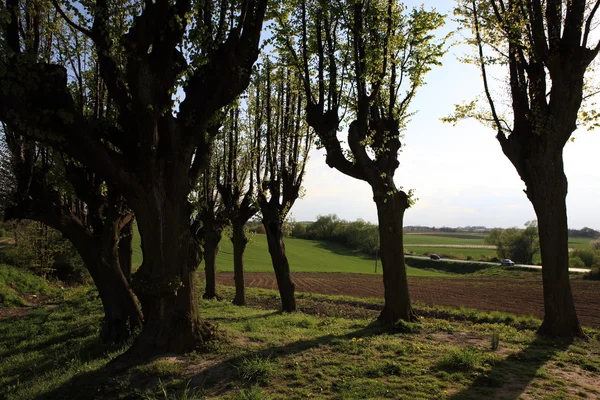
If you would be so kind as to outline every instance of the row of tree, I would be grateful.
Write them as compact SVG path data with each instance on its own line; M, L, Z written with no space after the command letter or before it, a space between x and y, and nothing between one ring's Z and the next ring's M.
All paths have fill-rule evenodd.
M370 185L377 210L385 296L381 320L388 323L416 318L409 299L402 243L403 218L412 196L397 187L394 179L403 132L411 115L410 105L428 70L439 64L446 42L432 33L445 22L441 14L421 8L407 10L394 0L329 2L325 1L211 0L99 1L61 4L58 0L1 0L0 5L0 115L15 178L7 184L14 194L6 218L39 220L61 231L78 249L97 287L106 313L102 337L117 340L132 328L143 327L127 354L144 357L157 352L190 350L213 335L212 325L200 318L193 276L202 257L207 261L207 286L214 282L214 259L225 222L233 224L236 263L236 303L243 304L243 223L260 209L284 311L295 311L294 287L285 254L282 225L300 192L308 150L316 134L317 144L327 151L327 165ZM562 167L562 149L575 127L583 93L583 74L600 49L600 45L589 47L589 32L600 2L577 0L567 3L472 0L460 2L457 11L472 34L501 147L522 177L538 217L544 271L545 318L540 331L549 335L582 336L573 304L567 268L566 181ZM501 51L497 58L510 67L513 128L496 112L487 83L485 47ZM134 214L140 231L144 262L132 277L130 231ZM276 51L259 59L261 29L267 18L271 23L269 45ZM347 133L346 144L337 135L342 131ZM472 108L464 108L461 116L471 115Z

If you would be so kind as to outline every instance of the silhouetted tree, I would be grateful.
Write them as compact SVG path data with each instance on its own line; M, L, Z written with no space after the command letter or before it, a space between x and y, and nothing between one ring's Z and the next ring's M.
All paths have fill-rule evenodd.
M412 320L416 317L410 303L403 251L402 230L404 212L410 205L410 196L394 183L394 174L399 165L398 154L401 147L400 137L411 115L409 106L418 88L424 84L424 77L434 64L438 66L444 41L435 39L431 32L443 25L443 17L436 12L417 9L405 13L402 5L391 0L338 2L297 0L283 2L275 12L277 33L276 40L282 51L287 53L301 74L307 103L306 120L319 137L319 144L327 151L326 164L351 177L367 182L371 187L378 214L381 258L385 291L385 305L379 319L392 324L400 319ZM340 114L340 109L346 109L348 148L344 148L336 133L344 127Z
M204 168L214 138L208 128L223 107L233 102L247 87L252 66L256 60L267 0L218 1L164 0L127 2L116 5L106 0L79 3L72 13L61 9L57 0L53 2L63 21L93 43L100 76L115 110L117 125L107 124L104 118L83 114L69 87L67 67L58 60L36 59L29 56L26 44L31 42L36 47L41 33L35 30L33 35L23 34L22 28L37 16L22 13L28 2L21 0L9 0L0 3L2 40L0 44L0 120L13 124L27 135L59 148L118 187L135 213L145 259L132 281L146 318L143 330L129 350L129 356L148 357L155 353L188 351L212 337L212 327L200 318L193 276L202 256L200 244L192 230L192 207L188 198ZM128 13L122 29L111 21L115 13ZM174 94L182 86L185 97L174 112Z
M575 311L569 278L568 232L566 206L567 182L563 165L563 148L577 127L578 115L584 94L584 74L600 50L600 43L593 43L591 33L600 2L584 0L561 1L519 0L500 1L494 0L462 0L457 9L464 26L474 34L471 42L477 52L476 62L481 69L485 93L490 112L477 114L473 103L457 108L457 117L474 116L492 123L502 150L526 185L526 194L536 213L539 227L544 293L544 321L537 332L547 335L568 337L584 336ZM501 64L507 69L511 99L510 116L505 118L498 109L490 88L488 70L491 64Z

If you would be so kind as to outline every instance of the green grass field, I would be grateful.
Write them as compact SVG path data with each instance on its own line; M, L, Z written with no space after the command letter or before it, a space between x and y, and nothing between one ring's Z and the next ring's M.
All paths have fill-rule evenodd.
M432 253L436 253L444 258L451 258L466 259L470 256L473 260L488 259L497 256L496 250L488 249L453 248L435 247L412 247L409 245L404 245L405 251L410 252L414 255L422 256L423 255L428 255ZM458 257L449 257L453 255Z
M291 238L285 238L286 251L292 272L360 273L373 274L375 267L374 259L349 250L343 246L331 243ZM256 234L251 236L251 240L246 249L244 259L246 272L273 272L272 266L265 235ZM224 236L220 245L220 249L217 259L217 270L223 272L233 272L233 249L230 239ZM420 270L408 267L407 272L409 276L446 276L446 274L433 271ZM134 244L133 264L140 266L142 259L142 255L139 242L139 236L135 235ZM381 274L381 263L378 262L378 274Z
M472 235L460 234L461 237L456 237L456 233L439 234L404 234L404 245L408 246L411 244L430 244L435 245L439 244L452 245L485 245L483 237L483 234Z
M539 320L497 312L489 313L466 309L452 309L415 305L422 318L417 323L401 323L388 330L374 322L382 299L355 299L349 297L297 294L298 305L308 313L279 313L268 306L278 292L249 288L247 294L250 307L237 307L226 301L199 300L202 316L216 325L221 339L207 344L202 351L180 356L171 354L142 362L127 359L111 363L129 347L100 343L98 330L102 317L102 308L96 291L87 285L68 289L49 307L38 307L19 317L0 319L0 398L9 400L58 399L188 400L195 399L246 400L304 399L381 399L388 398L417 400L515 399L594 399L599 397L600 355L597 330L586 329L590 341L553 342L535 335ZM233 296L233 288L220 287L219 291L227 300Z
M369 273L374 273L375 264L373 258L348 249L343 246L333 243L290 238L285 238L285 245L292 272L326 272ZM405 250L415 255L438 254L445 258L488 260L496 256L496 251L491 249L455 248L436 247L435 244L454 245L485 245L481 234L460 234L459 236L472 236L473 238L452 237L457 233L438 233L434 234L404 234ZM248 245L245 254L245 269L249 272L271 272L272 268L265 235L255 234ZM229 238L224 236L220 246L220 250L217 260L217 266L220 271L233 271L233 255L232 246ZM139 266L142 261L142 254L138 235L134 236L133 264ZM590 239L580 238L569 238L569 246L573 248L585 248L589 246ZM439 273L409 268L408 272L409 276L435 276ZM410 244L431 244L427 247L414 247ZM534 263L540 263L539 253L534 259ZM377 273L381 273L381 268L379 264Z

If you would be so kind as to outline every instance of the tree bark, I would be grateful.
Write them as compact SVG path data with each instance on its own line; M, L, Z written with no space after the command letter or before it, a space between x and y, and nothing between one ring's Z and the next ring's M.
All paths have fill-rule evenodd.
M214 231L204 235L204 251L205 273L205 292L203 295L203 299L216 299L220 301L222 298L217 294L216 285L216 258L219 250L218 246L222 237L222 233Z
M525 164L528 177L526 181L528 197L532 203L537 216L541 251L544 301L544 320L537 332L543 335L555 337L581 337L585 336L579 323L574 304L569 275L568 228L566 209L566 198L568 186L563 166L562 151L553 152L540 150L541 155L532 161Z
M185 185L179 185L172 179L165 179L173 176L165 173L164 178L160 184L150 188L145 192L145 196L136 197L129 203L136 214L144 257L144 261L133 278L134 290L140 301L145 319L145 326L130 348L127 355L134 358L146 358L152 355L171 352L180 353L191 351L212 337L212 326L200 318L195 280L195 272L201 259L200 244L192 234L189 220L191 213L186 190L177 191L176 188L185 188ZM183 173L180 179L187 179Z
M125 225L121 230L118 248L119 258L119 263L124 276L129 283L131 281L132 267L133 241L133 231L134 225L132 220Z
M380 238L380 253L383 272L384 292L385 303L384 308L380 314L379 320L385 323L394 324L399 320L412 321L416 319L416 315L411 306L408 285L403 248L403 215L408 206L408 200L404 192L400 191L390 195L375 195L374 198L377 206Z
M265 227L267 237L268 247L277 281L280 294L282 309L283 312L293 312L297 310L295 298L295 285L291 279L289 263L286 255L281 224L276 220L267 220L263 219L263 224Z
M61 232L73 245L81 257L98 291L105 315L100 334L102 341L106 343L114 343L121 342L127 339L132 331L141 327L143 323L143 318L132 291L121 270L116 252L119 242L118 232L119 226L118 219L107 217L104 221L101 235L93 235L82 225L69 215L62 212L59 207L50 206L46 207L44 203L27 200L23 200L16 207L6 210L6 217L17 219L29 219L41 222Z
M104 309L104 320L100 332L101 340L106 343L119 343L129 338L131 332L141 327L143 318L128 283L120 269L116 259L107 259L101 250L94 246L87 246L83 249L78 249L97 288Z
M244 276L244 265L243 256L248 240L244 230L244 225L233 220L232 227L232 236L231 240L233 245L234 261L234 271L235 293L233 304L240 306L246 305L245 285Z

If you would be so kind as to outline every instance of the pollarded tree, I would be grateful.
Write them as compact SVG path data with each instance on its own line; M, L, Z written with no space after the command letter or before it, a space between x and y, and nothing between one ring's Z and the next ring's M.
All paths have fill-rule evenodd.
M0 45L0 119L14 124L26 134L57 147L119 187L135 213L141 238L144 261L134 277L133 283L145 317L144 328L129 351L130 355L147 357L160 352L180 352L192 349L212 336L211 326L200 318L193 276L202 256L199 244L191 228L192 205L187 199L206 164L213 138L208 129L221 108L231 103L248 86L251 67L256 60L267 0L218 1L196 0L176 0L134 1L115 4L106 0L78 3L72 10L73 16L53 1L64 22L87 37L94 45L101 78L116 111L117 125L107 124L104 119L82 114L70 90L66 66L49 59L35 60L24 51L24 43L35 42L38 34L26 38L20 28L36 18L23 12L24 0L0 1L2 39ZM124 22L126 33L117 32L110 19L124 10L124 6L133 14ZM174 92L182 86L186 97L180 102L178 113L174 109ZM40 0L34 3L48 5L47 1Z
M267 59L264 66L257 74L253 85L254 95L249 110L260 124L255 125L256 145L256 180L258 188L257 199L266 233L269 250L281 298L282 311L291 312L296 310L295 286L291 278L289 262L285 251L283 225L293 204L300 196L307 158L314 137L304 121L305 100L302 91L298 90L300 82L297 73L282 61L274 66Z
M419 87L423 85L425 75L444 53L444 40L436 40L432 32L443 25L443 16L434 11L414 9L407 13L402 5L393 0L335 2L298 0L282 3L274 13L276 18L277 41L282 51L287 53L302 74L307 104L307 121L319 137L321 146L327 151L326 163L331 167L351 177L367 182L371 187L378 214L381 256L385 291L385 305L379 319L391 323L400 319L411 320L416 318L410 303L403 251L403 218L405 210L410 206L410 196L394 183L394 174L399 165L398 156L401 146L401 135L411 115L409 107ZM344 127L339 113L342 108L347 108L347 117L350 121L347 138L348 148L344 148L336 133Z
M575 311L569 278L568 232L566 208L567 182L563 165L563 148L577 127L578 116L584 95L584 75L600 50L600 43L592 40L592 30L596 23L600 1L578 0L565 1L557 0L467 0L461 0L457 9L463 25L474 33L471 42L477 53L475 61L481 69L485 93L490 113L476 113L472 105L457 108L457 117L474 116L492 124L503 152L516 169L526 186L526 195L531 202L537 215L542 262L545 314L538 332L545 335L571 337L584 336ZM511 101L509 116L503 116L494 98L488 77L488 69L491 64L500 64L507 69Z
M245 229L245 224L260 210L255 200L253 170L254 164L254 152L252 146L253 139L247 129L240 129L240 107L231 108L229 119L223 130L223 159L218 187L227 217L231 224L232 231L231 240L233 245L235 294L233 305L246 305L243 254L249 241Z
M206 166L199 185L197 213L196 218L198 223L201 227L198 232L203 244L204 253L205 275L205 292L202 297L205 299L213 299L222 300L216 290L216 260L219 249L219 244L222 238L223 231L229 223L226 214L225 206L221 200L217 188L220 177L221 165L222 161L219 156L209 155L210 161ZM215 152L219 152L217 147Z
M127 279L131 270L131 240L121 241L121 233L132 224L133 214L115 188L109 184L108 190L103 180L51 149L37 145L17 134L6 126L4 132L8 153L2 156L8 158L15 184L11 194L12 200L3 211L5 220L19 220L26 219L40 222L58 231L71 242L81 257L97 289L104 311L104 320L99 334L104 342L120 342L127 339L131 331L141 328L143 318Z
M104 180L60 152L26 138L24 133L13 120L4 125L4 136L7 151L1 156L7 160L14 185L9 190L10 204L6 204L4 210L5 219L28 219L41 222L55 229L71 242L80 255L98 290L105 314L100 336L105 342L116 342L126 340L130 332L142 327L142 315L128 282L131 271L131 234L133 214L113 185L107 185ZM99 115L103 96L98 95L98 72L84 76L85 65L93 64L91 53L80 35L66 27L58 26L52 7L42 2L30 1L23 4L23 18L20 29L23 40L22 49L24 56L33 61L54 58L62 60L71 66L70 71L76 78L72 85L77 110L87 115Z

